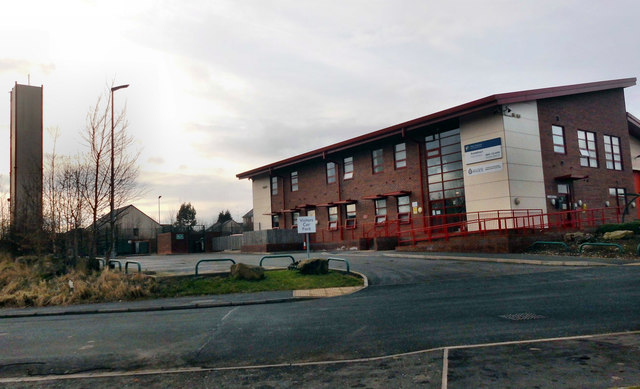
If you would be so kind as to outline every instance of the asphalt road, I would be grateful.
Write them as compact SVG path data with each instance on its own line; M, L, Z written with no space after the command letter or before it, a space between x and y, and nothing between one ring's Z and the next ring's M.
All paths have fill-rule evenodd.
M336 298L280 304L258 305L179 311L0 319L0 377L34 374L63 374L84 371L98 371L197 366L239 366L370 357L447 346L623 331L640 330L640 266L624 266L585 268L565 268L443 261L408 260L352 256L353 269L365 272L372 281L370 287L356 294Z

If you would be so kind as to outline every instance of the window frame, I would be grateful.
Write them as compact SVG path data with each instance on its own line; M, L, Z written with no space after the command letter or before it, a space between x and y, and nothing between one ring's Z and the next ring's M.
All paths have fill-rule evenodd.
M411 221L411 200L409 195L402 196L398 196L396 200L397 204L397 209L398 219L399 223L404 224L409 224ZM404 201L406 197L406 204ZM402 203L400 202L402 198Z
M296 228L297 229L298 224L297 222L300 215L300 212L292 212L292 228Z
M296 171L292 171L290 174L290 176L291 192L295 192L299 190L299 179L298 172Z
M385 198L383 199L378 199L374 200L375 216L375 225L378 225L385 224L387 220L387 199ZM380 206L380 202L384 202L384 206Z
M343 160L343 180L349 180L353 179L354 173L353 156L349 156L351 157L345 157Z
M272 229L279 229L279 215L272 215L271 217Z
M598 161L597 142L597 136L595 132L588 131L584 130L577 130L578 138L578 149L579 153L580 165L582 167L598 168L599 166ZM582 141L584 144L584 148L581 144ZM590 135L593 139L589 139ZM592 147L590 147L592 143Z
M271 179L271 195L273 196L278 195L278 177L276 176L272 176Z
M605 160L605 167L610 170L622 171L624 167L622 159L621 146L620 148L621 141L620 137L609 135L603 135L604 144Z
M336 182L337 180L336 176L337 170L337 164L334 162L332 162L331 161L326 163L326 183L328 184L332 184ZM331 174L329 173L332 172Z
M383 148L378 148L380 149L376 149L372 150L371 154L372 162L372 173L375 174L383 173L384 171L384 153Z
M566 145L566 141L564 127L562 126L552 125L552 141L554 153L561 154L565 154L565 156L567 152ZM556 133L556 130L559 130L559 134ZM563 151L559 151L560 146ZM560 139L561 143L556 142Z
M346 204L345 207L345 213L346 217L345 222L345 229L355 229L357 224L356 219L357 221L357 207L355 203L350 203L352 204ZM351 211L350 209L352 205L353 209Z
M396 170L400 169L404 169L407 168L407 153L406 144L404 141L403 143L399 143L394 145L394 165ZM399 146L402 146L402 149L398 149Z
M328 216L328 227L327 227L329 231L334 231L338 229L339 219L338 211L338 206L331 206L327 208ZM332 210L336 210L333 213Z

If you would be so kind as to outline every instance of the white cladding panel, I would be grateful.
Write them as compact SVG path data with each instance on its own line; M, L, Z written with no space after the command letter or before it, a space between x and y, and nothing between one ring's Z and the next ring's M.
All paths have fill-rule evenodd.
M254 231L264 230L272 228L271 221L271 216L267 214L271 213L271 203L270 180L269 175L264 175L253 178L252 182L253 201L254 221Z

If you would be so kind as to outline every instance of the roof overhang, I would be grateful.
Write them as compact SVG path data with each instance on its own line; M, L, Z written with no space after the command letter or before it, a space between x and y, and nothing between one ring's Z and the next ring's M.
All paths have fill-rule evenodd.
M353 204L357 203L357 200L351 199L346 199L348 200L344 200L334 201L333 204L336 205L342 205Z
M394 197L410 195L411 193L411 191L399 190L401 191L396 191L383 194L383 196L389 196Z
M493 95L466 103L425 116L401 123L311 151L254 169L235 175L239 179L250 178L264 174L270 174L273 170L283 168L314 159L326 159L328 154L334 153L394 136L406 136L408 132L480 111L494 108L501 105L558 97L577 94L629 87L636 84L636 78L619 79L547 88L507 93Z
M627 112L627 116L629 132L632 136L638 139L640 139L640 119L637 118L631 114Z
M586 179L590 177L587 175L566 174L561 176L554 177L555 180L560 181L572 181Z

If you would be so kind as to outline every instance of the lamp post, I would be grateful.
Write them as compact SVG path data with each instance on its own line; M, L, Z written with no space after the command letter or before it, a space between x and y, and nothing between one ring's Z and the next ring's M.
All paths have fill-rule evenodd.
M158 197L158 224L161 224L160 215L160 200L162 196L160 194Z
M110 160L111 164L110 169L110 217L111 239L111 249L108 258L115 258L117 254L116 248L115 215L114 204L115 190L115 168L114 164L115 156L114 127L115 129L114 118L114 92L120 89L126 88L130 85L127 84L116 86L111 88L111 145Z

